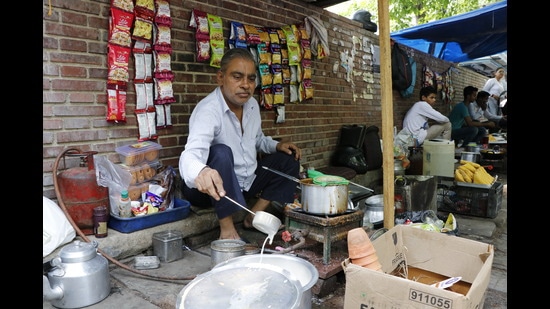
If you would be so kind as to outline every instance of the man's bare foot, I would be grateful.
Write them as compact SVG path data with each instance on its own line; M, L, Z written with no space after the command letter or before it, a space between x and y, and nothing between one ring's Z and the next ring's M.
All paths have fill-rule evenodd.
M243 221L243 227L246 229L252 229L254 228L252 223L253 219L253 215L252 214L248 214Z
M220 235L219 239L239 239L241 238L239 234L236 231L232 233L220 233Z

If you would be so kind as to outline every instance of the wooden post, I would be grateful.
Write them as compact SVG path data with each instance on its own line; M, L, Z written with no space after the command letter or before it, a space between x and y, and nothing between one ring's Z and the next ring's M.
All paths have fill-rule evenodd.
M380 45L380 69L382 121L382 130L383 174L384 218L384 228L391 229L394 225L394 168L393 145L393 102L392 85L391 62L391 50L389 20L389 0L378 0L379 41Z

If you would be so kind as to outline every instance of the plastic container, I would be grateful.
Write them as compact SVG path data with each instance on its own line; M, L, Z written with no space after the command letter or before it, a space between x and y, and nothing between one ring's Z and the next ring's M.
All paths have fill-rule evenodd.
M455 214L469 215L478 217L493 218L493 219L497 216L502 204L503 188L503 184L499 182L495 182L490 188L481 188L461 186L452 186L449 188L442 188L437 190L438 198L438 210Z
M434 175L448 177L454 177L455 144L454 141L442 139L433 139L424 141L423 146L423 162L422 166L423 170L423 175Z
M164 232L153 233L153 251L156 256L163 262L170 262L178 260L183 258L183 235L181 232L173 230L162 231Z
M191 204L187 200L179 199L175 199L173 207L161 212L146 215L137 217L126 218L122 218L112 215L109 218L109 227L123 233L130 233L139 230L187 218L190 212L190 208Z
M138 165L145 162L153 162L158 161L159 155L159 150L163 147L155 142L148 141L133 144L117 147L115 150L119 155L121 163L129 166L133 166Z
M136 165L131 166L124 164L119 164L123 169L127 170L131 177L130 185L138 184L143 182L150 181L157 173L158 168L162 165L160 163L158 160L153 162L146 162Z

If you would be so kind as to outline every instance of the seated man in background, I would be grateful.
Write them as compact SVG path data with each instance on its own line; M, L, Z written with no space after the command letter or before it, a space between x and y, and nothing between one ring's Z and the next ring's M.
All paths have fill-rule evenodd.
M477 93L476 100L468 105L469 112L471 117L474 122L479 122L483 124L485 128L490 129L488 130L494 129L497 127L495 122L489 120L484 114L488 112L487 109L487 103L489 96L488 92L482 90Z
M405 116L403 122L403 129L399 132L398 136L407 135L412 135L412 137L416 139L418 145L422 145L425 140L433 139L438 137L449 140L451 139L451 124L448 117L433 108L437 97L437 90L431 86L421 88L420 93L420 100L415 103L408 111ZM434 124L429 125L430 121Z
M482 90L478 92L478 95L476 100L478 106L479 104L480 95L484 103L481 107L483 111L483 116L489 121L494 123L495 125L491 127L487 127L491 133L497 132L501 129L507 129L507 116L503 115L497 115L491 112L488 106L488 102L490 95L488 92Z
M455 144L458 148L460 145L467 146L470 142L474 142L479 145L482 137L487 133L487 131L482 123L473 121L470 115L468 106L475 100L477 96L478 88L471 86L466 86L463 90L463 94L464 100L454 106L449 115L452 126L451 138L455 141Z

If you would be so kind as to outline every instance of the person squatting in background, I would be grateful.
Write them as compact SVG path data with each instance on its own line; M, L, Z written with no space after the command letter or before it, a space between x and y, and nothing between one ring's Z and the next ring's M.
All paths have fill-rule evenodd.
M487 105L488 100L491 95L487 92L482 90L477 93L476 100L469 105L469 109L471 116L474 121L479 121L485 124L485 126L489 131L491 133L497 132L502 129L507 129L507 117L503 115L498 116L493 114L488 110Z
M476 100L472 102L468 105L469 112L471 117L474 122L480 122L484 124L484 127L490 130L496 128L496 124L488 119L485 115L487 108L487 104L489 93L482 90L477 93Z
M437 98L437 90L432 86L422 87L420 91L419 100L407 112L404 118L403 125L403 129L399 132L398 136L411 135L417 140L417 146L422 145L424 141L436 138L451 140L451 124L449 118L433 108Z

